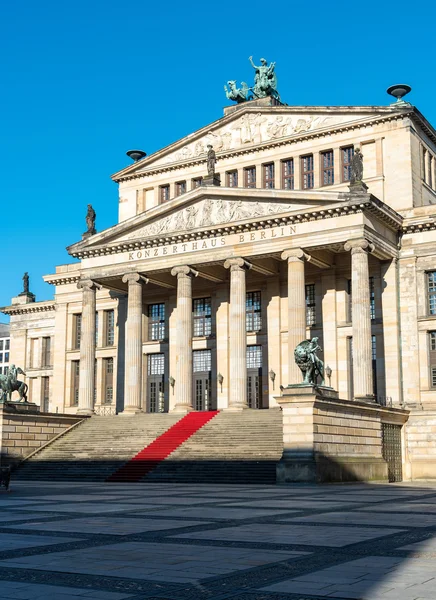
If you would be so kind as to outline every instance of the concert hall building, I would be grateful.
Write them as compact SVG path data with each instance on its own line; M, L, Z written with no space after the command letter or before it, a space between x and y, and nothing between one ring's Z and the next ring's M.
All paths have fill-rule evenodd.
M407 450L414 459L414 476L436 476L436 130L416 108L404 100L385 106L287 106L270 97L226 107L222 117L178 141L121 169L111 177L119 186L119 223L68 246L69 255L81 261L59 266L43 279L56 287L54 300L37 302L29 295L17 295L3 311L11 319L11 361L26 371L31 400L52 412L88 414L255 409L275 408L283 387L303 381L292 351L303 339L319 338L320 357L332 373L325 381L345 400L367 401L409 409ZM352 157L359 147L363 156L363 186L350 187ZM212 145L217 157L215 177L208 177L206 162L207 145Z

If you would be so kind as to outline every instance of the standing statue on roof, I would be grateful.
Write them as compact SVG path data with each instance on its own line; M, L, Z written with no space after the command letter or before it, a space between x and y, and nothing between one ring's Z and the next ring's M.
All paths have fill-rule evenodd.
M261 65L257 66L253 63L253 59L250 55L249 60L252 66L255 70L255 81L253 89L252 87L253 94L255 98L261 98L271 96L280 101L280 97L277 88L277 77L275 71L275 62L271 62L269 67L265 58L261 58Z
M215 165L217 161L215 152L212 145L208 143L207 148L208 148L207 157L207 166L208 176L210 177L214 177L215 175Z
M356 148L353 156L351 160L351 168L350 183L354 184L355 183L362 182L363 176L363 155L360 149Z
M95 222L96 218L96 214L91 204L88 204L88 208L86 218L87 231L86 232L87 235L93 235L96 233Z

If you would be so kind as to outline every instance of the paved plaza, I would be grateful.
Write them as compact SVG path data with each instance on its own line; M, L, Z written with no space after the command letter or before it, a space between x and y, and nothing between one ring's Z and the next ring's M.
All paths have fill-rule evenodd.
M297 486L286 487L158 484L116 484L13 482L11 493L0 491L0 599L33 600L127 599L194 600L316 600L328 598L332 600L436 600L436 484Z

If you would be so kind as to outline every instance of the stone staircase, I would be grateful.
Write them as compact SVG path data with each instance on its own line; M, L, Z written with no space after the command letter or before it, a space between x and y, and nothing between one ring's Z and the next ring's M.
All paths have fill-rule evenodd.
M39 480L103 481L144 448L178 421L182 415L164 414L139 414L134 416L96 416L86 420L72 430L48 445L29 459L23 462L13 475L14 479Z
M283 453L282 412L278 409L264 410L246 410L242 412L221 412L204 425L145 476L140 480L144 482L228 483L257 483L274 484L276 464ZM114 416L101 417L97 416L88 419L23 462L13 475L14 479L62 481L104 481L112 475L181 419L183 415L163 414L140 414L132 417Z
M141 481L201 483L237 483L276 484L276 465L282 456L283 444L282 412L277 408L267 410L246 410L242 412L221 412L205 425L146 476Z

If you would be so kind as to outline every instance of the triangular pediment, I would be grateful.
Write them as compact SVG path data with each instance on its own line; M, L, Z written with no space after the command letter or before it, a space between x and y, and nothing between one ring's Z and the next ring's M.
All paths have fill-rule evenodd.
M146 241L179 235L189 234L201 230L205 231L254 220L274 219L281 215L292 213L306 212L313 208L342 202L338 192L300 191L292 192L285 190L239 189L235 190L210 186L197 189L125 221L117 225L69 247L68 251L72 254L97 247L115 245L140 241Z
M206 159L207 145L211 144L218 155L236 151L258 145L315 132L333 129L338 126L366 121L392 113L392 107L291 107L287 106L255 107L248 102L233 112L203 128L191 134L113 175L113 179L118 180L123 177L138 176L151 170L169 165Z

